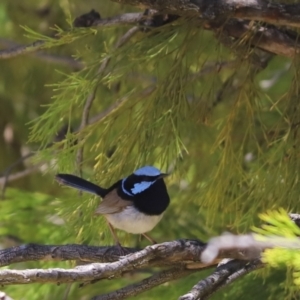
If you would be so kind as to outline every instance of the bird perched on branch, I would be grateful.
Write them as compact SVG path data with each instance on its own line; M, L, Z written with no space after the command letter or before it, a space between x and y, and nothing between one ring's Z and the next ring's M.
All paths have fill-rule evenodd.
M56 175L56 180L61 184L94 194L100 196L103 200L96 209L95 214L104 215L107 221L113 237L121 253L125 253L113 228L120 229L129 233L137 234L141 234L151 242L156 243L151 237L145 234L154 228L162 218L163 214L168 206L170 201L166 186L163 178L169 174L162 173L159 169L152 166L145 166L137 170L127 177L120 180L115 183L110 187L106 189L92 183L79 177L68 174L60 174Z

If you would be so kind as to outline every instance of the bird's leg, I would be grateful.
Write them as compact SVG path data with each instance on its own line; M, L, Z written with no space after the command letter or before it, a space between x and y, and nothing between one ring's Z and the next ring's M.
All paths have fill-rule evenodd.
M148 235L145 233L140 234L142 235L149 241L153 244L157 244L157 242Z
M109 228L114 240L117 247L118 247L120 256L124 256L124 255L128 254L125 249L121 246L120 242L112 225L107 221Z

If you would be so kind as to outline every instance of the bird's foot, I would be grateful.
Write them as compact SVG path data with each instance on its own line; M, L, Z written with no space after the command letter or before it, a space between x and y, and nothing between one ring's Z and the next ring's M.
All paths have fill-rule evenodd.
M116 243L117 249L118 247L119 255L121 256L125 256L129 254L130 253L131 253L129 250L123 247L122 247L120 243Z
M153 244L157 244L157 242L148 235L145 233L143 233L142 236L143 236L149 241Z

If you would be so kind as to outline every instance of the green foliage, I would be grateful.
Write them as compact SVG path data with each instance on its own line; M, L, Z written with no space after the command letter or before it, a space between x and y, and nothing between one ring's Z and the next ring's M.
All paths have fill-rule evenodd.
M151 233L155 239L162 241L180 238L198 238L205 240L226 230L246 232L260 221L255 216L270 209L282 207L287 211L299 211L299 100L299 63L280 57L274 57L264 70L258 70L251 57L254 51L247 37L233 45L234 52L220 45L214 35L201 29L197 20L179 20L169 25L146 32L140 31L121 47L115 47L117 41L130 28L124 25L111 28L71 28L72 19L94 8L105 18L134 10L109 1L85 1L46 0L39 4L32 0L22 4L15 0L5 0L0 6L0 34L21 42L30 43L37 39L44 41L43 52L60 57L71 56L84 63L84 68L78 70L59 63L55 64L33 55L26 55L0 62L0 125L3 130L13 128L14 136L13 143L0 136L0 166L3 170L14 162L25 149L37 150L33 161L47 163L47 171L44 176L36 175L11 183L14 188L7 191L7 199L1 202L1 232L4 247L8 245L7 236L15 236L23 243L33 242L49 244L74 242L98 245L112 243L104 218L91 217L100 199L60 187L52 180L56 172L79 173L79 167L76 163L77 151L84 145L82 176L106 187L141 165L152 164L173 173L167 182L172 202L161 223ZM269 224L256 231L261 234L278 234L291 238L299 231L282 212L263 214L262 219ZM176 283L167 284L146 293L142 299L173 298L191 288L199 279L198 273ZM133 278L103 282L81 290L72 286L69 300L115 289L134 280L139 280L145 275L133 274ZM41 299L41 294L61 297L66 287L45 286L10 287L9 292L14 299L20 299L25 290L27 299ZM265 260L275 266L287 265L293 269L293 275L298 285L298 256L290 250L278 249L266 253ZM251 291L262 280L262 276L249 276L222 294L222 299L237 299ZM271 298L277 293L286 296L283 286L279 286L283 271L270 276L261 292L261 299ZM97 88L95 98L89 113L91 124L79 130L84 106L89 96ZM118 231L125 245L147 245L136 237ZM65 126L69 127L63 140L53 142L56 134ZM99 73L99 67L105 60L110 60L105 70ZM22 265L27 267L52 265L32 263Z
M254 232L258 233L257 240L264 240L264 237L282 237L286 238L286 246L284 243L281 247L265 250L263 254L262 261L271 268L281 269L285 268L289 274L284 282L286 292L286 297L292 299L295 293L299 293L300 283L300 267L299 263L300 259L299 251L296 246L300 231L299 227L289 217L285 210L281 209L273 211L269 211L260 215L261 220L265 223L259 228L254 227ZM288 245L294 242L294 248L292 248Z

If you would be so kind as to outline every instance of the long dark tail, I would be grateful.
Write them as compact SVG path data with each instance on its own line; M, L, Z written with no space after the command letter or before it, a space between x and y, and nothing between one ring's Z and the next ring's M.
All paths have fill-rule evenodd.
M80 190L94 194L99 195L97 196L103 197L106 195L107 191L106 189L102 188L101 187L81 178L74 175L68 174L57 174L55 178L58 182L64 185Z

